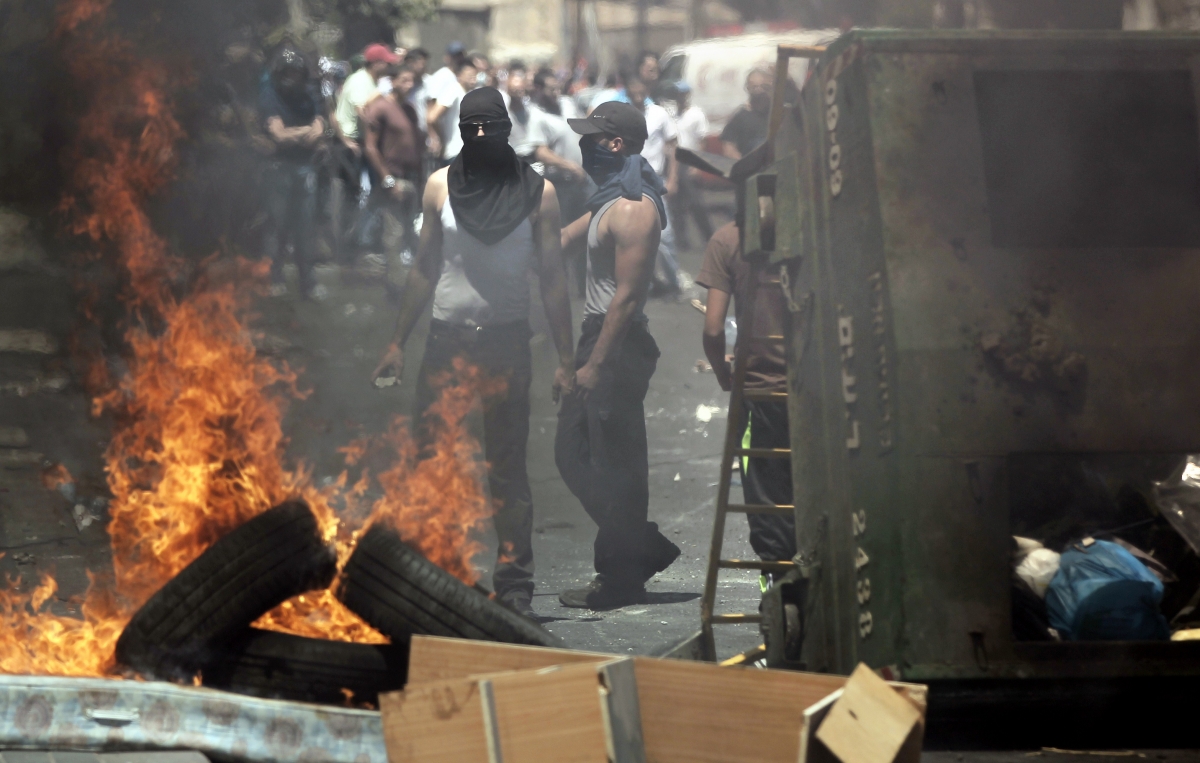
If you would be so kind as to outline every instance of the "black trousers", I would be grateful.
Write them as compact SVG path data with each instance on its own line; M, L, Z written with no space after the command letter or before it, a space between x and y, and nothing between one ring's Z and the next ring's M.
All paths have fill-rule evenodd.
M679 549L661 533L655 523L648 521L648 450L643 402L660 353L643 320L636 321L600 373L600 382L586 400L579 394L566 395L561 406L555 445L556 463L563 480L599 528L593 548L596 572L620 584L640 584L667 567L679 554ZM575 361L576 368L582 367L589 359L603 324L602 316L590 316L584 321Z
M530 344L531 330L526 322L476 329L456 326L435 320L431 326L418 378L415 399L414 423L418 444L424 447L433 440L423 415L437 400L441 391L437 376L452 377L454 358L461 357L488 375L508 379L504 392L483 399L485 457L489 465L488 477L491 496L496 507L494 521L499 543L498 561L493 576L493 588L500 599L517 592L532 595L534 567L532 544L533 507L526 465L530 410L531 359Z
M744 497L746 504L793 505L793 488L791 462L787 459L747 458L742 482ZM794 517L763 514L748 514L751 546L763 561L790 561L796 552L796 535ZM746 404L750 437L750 448L791 448L787 404L774 402L751 402Z

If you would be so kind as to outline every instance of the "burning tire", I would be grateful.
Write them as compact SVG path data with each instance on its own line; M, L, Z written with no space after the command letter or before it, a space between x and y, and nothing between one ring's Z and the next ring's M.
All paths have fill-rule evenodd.
M349 691L355 703L369 702L377 705L378 693L402 689L406 681L409 648L407 642L387 645L371 645L314 639L251 628L227 648L213 653L211 663L203 667L203 682L205 686L261 697L335 704L345 702Z
M305 503L289 502L262 513L220 539L164 586L134 615L116 644L116 661L146 676L168 679L190 677L207 659L214 646L226 643L246 629L259 616L296 594L327 587L336 572L336 553L323 541L316 519Z
M560 640L536 624L493 601L430 562L409 546L393 530L377 525L370 528L360 539L341 577L335 594L349 608L378 630L394 639L400 639L411 633L544 646L562 646Z

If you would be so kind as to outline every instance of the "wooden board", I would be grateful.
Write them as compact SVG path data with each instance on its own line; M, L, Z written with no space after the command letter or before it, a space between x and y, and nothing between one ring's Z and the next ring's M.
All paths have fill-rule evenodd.
M594 663L613 659L615 655L560 649L555 649L481 641L417 635L412 637L408 678L409 685L502 672L535 669L583 662Z
M802 711L843 686L845 677L796 672L722 667L701 663L635 657L635 663L647 763L796 763L798 756Z
M645 763L634 669L628 657L603 661L579 661L574 664L410 684L404 691L381 695L383 725L390 763L611 763Z
M459 763L490 763L478 681L463 679L407 687L404 691L380 694L380 705L389 763L416 763L440 761L455 761Z

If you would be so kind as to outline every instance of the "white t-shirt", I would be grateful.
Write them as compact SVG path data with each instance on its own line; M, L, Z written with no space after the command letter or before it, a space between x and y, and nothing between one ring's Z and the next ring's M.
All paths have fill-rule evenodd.
M646 158L656 173L663 177L666 163L665 150L666 141L679 138L679 133L675 123L663 107L647 102L644 113L646 119L648 136L641 155Z
M527 134L527 139L531 152L538 146L545 146L556 155L576 164L582 164L582 157L579 145L579 136L569 126L565 117L549 113L537 106L529 106L531 116Z
M459 126L460 104L467 91L455 79L451 84L443 87L437 98L437 103L447 109L441 118L441 130L445 147L444 159L451 160L461 152L463 143Z
M702 150L704 139L710 131L709 123L704 113L699 107L692 105L676 120L679 136L679 147L691 150Z
M444 88L457 83L457 77L449 67L444 66L425 78L426 93L425 96L428 100L437 100Z
M535 107L526 100L523 112L518 112L512 108L511 99L506 99L506 101L512 126L509 138L509 143L519 157L525 157L532 153L534 148L530 141L530 133L534 119L533 111Z
M429 95L428 83L431 76L423 75L420 81L416 83L412 90L409 94L407 100L413 107L417 115L418 123L420 129L422 133L427 133L427 114Z
M569 96L559 96L559 105L561 112L561 116L565 119L578 118L582 116L579 110L575 99Z
M335 114L344 135L352 139L357 139L359 135L359 126L358 109L362 108L378 94L376 81L369 71L365 67L352 74L344 83Z

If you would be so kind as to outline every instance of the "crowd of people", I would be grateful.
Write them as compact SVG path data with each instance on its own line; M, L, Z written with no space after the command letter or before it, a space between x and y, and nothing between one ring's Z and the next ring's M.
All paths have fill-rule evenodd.
M700 282L710 290L711 318L704 343L723 388L730 384L722 331L728 297L744 290L746 274L732 223L713 234L693 181L675 159L678 145L701 150L710 136L705 114L690 104L688 87L658 82L658 56L645 54L634 70L604 84L574 82L566 94L559 74L545 67L531 73L518 61L497 72L485 56L450 45L438 70L427 73L429 56L424 50L398 51L376 43L364 49L360 67L325 66L326 77L315 83L302 55L288 46L278 51L263 82L260 107L266 133L276 146L268 175L271 227L266 243L278 293L285 293L281 265L290 246L304 296L319 296L312 275L314 226L322 183L317 156L324 155L331 205L356 208L358 221L373 214L391 218L399 231L393 243L410 253L394 335L372 377L378 386L403 377L406 344L422 313L431 306L431 322L415 384L415 434L423 449L434 441L426 415L460 358L507 383L483 402L483 442L500 551L492 580L498 601L533 618L533 507L526 463L532 377L529 276L534 274L559 361L551 388L560 408L554 458L562 479L597 525L594 579L584 587L560 592L561 605L601 610L644 601L646 581L672 564L681 552L649 518L649 469L644 400L660 354L643 309L650 295L681 292L676 242L690 215L709 242ZM770 73L754 71L747 80L748 101L721 135L722 151L736 158L767 136ZM792 554L791 526L783 521L752 524L754 548L765 558L786 559ZM751 442L777 448L787 439L786 412L777 409L751 409ZM757 501L790 502L790 474L751 468L748 491ZM783 378L779 348L768 348L755 367L755 383L774 390ZM585 318L576 344L571 316L567 262L573 263Z
M265 177L267 223L264 252L275 263L273 294L287 294L282 267L291 254L299 274L301 297L322 297L322 290L312 277L318 239L327 241L333 257L342 265L367 252L400 252L406 262L415 254L419 200L427 177L459 156L464 144L458 129L462 100L479 87L497 88L513 125L508 140L518 157L556 186L563 225L578 218L595 186L585 169L579 143L566 120L586 117L604 102L629 103L645 117L648 134L642 153L665 186L669 221L659 243L652 294L673 298L682 292L677 247L689 247L688 221L706 242L714 232L694 171L675 162L675 147L699 150L710 147L709 124L703 110L691 104L687 83L660 83L657 54L643 53L633 67L600 83L582 67L570 72L544 67L532 69L519 60L497 67L482 53L452 42L443 53L442 65L432 72L430 52L420 48L404 50L373 43L349 62L310 61L295 47L284 45L272 58L260 88L259 109L266 135L275 146ZM721 132L719 150L736 159L765 138L771 73L755 70L747 81L748 101ZM564 254L570 264L576 292L582 296L586 274L584 247L575 243ZM329 235L317 236L318 226Z

